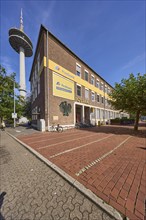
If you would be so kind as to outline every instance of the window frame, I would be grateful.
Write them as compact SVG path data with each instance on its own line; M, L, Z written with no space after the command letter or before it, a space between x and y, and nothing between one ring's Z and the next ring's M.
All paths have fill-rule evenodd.
M84 75L84 80L88 82L89 80L89 73L85 68ZM85 74L87 74L88 78L87 76L88 80L86 79Z
M106 84L104 90L106 94L107 92L107 86Z
M85 88L85 92L86 91L88 91L88 97L86 97L86 92L85 93L85 99L88 100L89 100L89 90L88 88Z
M93 91L91 91L91 100L93 102L95 102L95 92ZM92 98L93 96L92 96L94 93L94 101Z
M80 77L81 79L81 65L77 63L76 64L76 76ZM78 76L77 72L80 73ZM80 69L80 71L77 70Z
M82 88L80 84L76 84L76 91L76 95L80 97L82 96ZM78 95L78 89L77 88L80 87L80 95Z
M107 90L107 94L110 94L111 90L108 86Z
M104 83L102 81L100 84L100 90L103 91L104 91Z
M101 103L104 104L104 98L105 97L101 96Z
M96 87L99 88L100 88L100 82L97 78L96 80ZM98 81L98 85L97 87L97 83Z
M37 60L37 71L39 74L40 68L40 53L38 53Z
M98 100L96 97L97 102L100 103L100 96L101 95L97 94Z
M38 79L38 85L37 83L38 87L38 94L40 94L40 76Z
M95 76L91 74L91 83L94 87L95 86ZM94 79L94 82L93 80L94 83L92 83L92 79Z

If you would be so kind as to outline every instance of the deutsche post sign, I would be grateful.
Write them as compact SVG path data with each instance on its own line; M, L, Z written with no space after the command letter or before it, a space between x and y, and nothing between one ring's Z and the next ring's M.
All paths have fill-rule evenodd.
M55 96L62 97L67 99L74 100L74 82L66 78L55 73L53 73L53 95Z

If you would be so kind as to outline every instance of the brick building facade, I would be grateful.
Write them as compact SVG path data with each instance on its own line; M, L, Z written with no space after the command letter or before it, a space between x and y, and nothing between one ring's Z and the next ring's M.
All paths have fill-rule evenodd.
M108 102L108 95L112 89L111 85L107 82L92 69L58 39L43 26L41 25L36 49L32 67L30 77L32 100L32 124L37 127L37 124L40 119L44 119L46 129L47 131L52 124L59 124L65 127L72 127L78 122L97 124L99 121L104 123L112 118L127 116L112 109Z

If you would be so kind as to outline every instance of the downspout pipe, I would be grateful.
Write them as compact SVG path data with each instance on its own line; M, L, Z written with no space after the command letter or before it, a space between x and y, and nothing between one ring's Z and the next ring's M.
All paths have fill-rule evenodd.
M48 129L50 124L49 121L49 68L48 61L49 57L48 52L49 47L48 42L48 32L46 29L47 34L46 45L47 50L46 53L46 68L47 66L46 75L46 97L47 111L47 118L46 116L47 121L46 125L47 127L47 131Z
M105 81L103 85L104 87L103 89L104 93L104 113L103 117L104 125L105 125Z

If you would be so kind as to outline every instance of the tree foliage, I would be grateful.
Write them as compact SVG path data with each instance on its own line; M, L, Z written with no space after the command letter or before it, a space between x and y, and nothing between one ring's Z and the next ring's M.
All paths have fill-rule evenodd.
M14 81L15 83L15 90L19 88L19 84L16 82L15 81L15 78L16 74L14 73L9 74L11 75L7 75L6 71L0 64L0 121L5 120L9 120L12 118L12 114L14 111ZM15 108L18 118L22 115L23 111L23 108L24 98L20 96L15 94Z
M136 77L132 74L130 74L128 79L122 79L120 84L116 83L115 86L114 90L111 92L110 97L111 98L110 102L114 109L129 112L127 113L134 114L135 116L135 124L134 129L137 130L138 128L138 123L140 115L146 111L146 74L142 75L139 72Z

